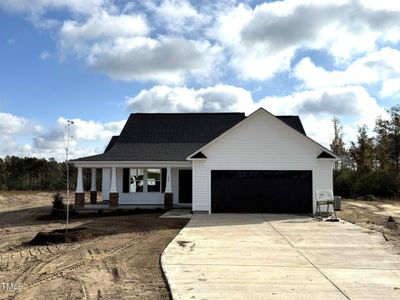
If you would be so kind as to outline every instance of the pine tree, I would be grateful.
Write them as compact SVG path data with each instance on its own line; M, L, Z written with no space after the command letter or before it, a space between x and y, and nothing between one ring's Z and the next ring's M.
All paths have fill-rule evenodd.
M375 161L375 152L374 139L368 136L368 129L366 125L358 127L358 134L356 143L351 142L351 146L349 152L350 156L356 167L358 173L363 174L370 173L374 169Z
M378 159L382 168L388 169L394 171L397 177L399 175L400 165L400 105L396 105L388 110L387 111L390 117L389 119L377 118L376 123L375 131L377 134L377 151Z
M343 168L343 162L346 160L347 152L345 148L345 144L343 140L343 128L338 118L334 117L332 120L334 129L334 136L331 142L330 147L333 152L342 159L340 160L342 161L335 162L335 170L338 170L341 165Z

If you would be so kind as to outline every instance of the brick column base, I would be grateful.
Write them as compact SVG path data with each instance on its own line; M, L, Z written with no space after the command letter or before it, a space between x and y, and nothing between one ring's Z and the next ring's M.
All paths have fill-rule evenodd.
M90 196L90 204L96 204L97 202L97 191L91 191Z
M172 208L173 204L173 193L164 193L164 204L165 208Z
M110 191L109 196L109 207L118 207L119 199L119 194L117 193L111 193Z
M85 203L85 194L83 193L75 193L75 206L80 207L84 207Z

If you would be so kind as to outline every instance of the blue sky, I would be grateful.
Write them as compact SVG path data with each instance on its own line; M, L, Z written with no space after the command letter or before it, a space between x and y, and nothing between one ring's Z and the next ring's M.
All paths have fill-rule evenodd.
M346 140L354 139L359 125L366 124L372 130L376 116L385 116L385 109L400 103L400 4L387 0L377 2L372 0L346 1L236 1L232 0L216 1L164 0L133 1L91 0L2 0L0 6L0 157L7 155L33 156L63 158L61 140L67 119L74 119L72 154L75 157L102 152L111 135L119 133L130 112L155 112L242 111L250 113L261 106L275 114L300 114L308 135L327 146L332 135L331 119L334 115L342 121Z

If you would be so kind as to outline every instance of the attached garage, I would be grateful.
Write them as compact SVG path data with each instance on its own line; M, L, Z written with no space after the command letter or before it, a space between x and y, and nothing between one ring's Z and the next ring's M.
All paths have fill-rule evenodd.
M306 214L315 212L316 206L316 199L315 194L317 190L333 189L333 165L337 158L333 153L307 136L299 118L295 116L275 116L261 108L219 136L190 155L188 159L193 160L193 212L222 213L291 213Z
M312 213L312 171L308 170L304 171L290 171L284 170L280 171L272 170L211 170L211 210L215 213L308 213Z

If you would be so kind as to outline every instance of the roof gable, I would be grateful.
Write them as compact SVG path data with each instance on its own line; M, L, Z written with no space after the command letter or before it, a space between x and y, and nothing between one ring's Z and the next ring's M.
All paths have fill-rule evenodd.
M325 151L324 151L320 153L317 158L319 159L324 158L331 159L335 159L335 157L334 156L330 154Z
M201 151L199 152L198 152L194 155L189 158L193 159L205 159L207 158Z
M283 125L292 130L307 140L307 142L310 142L317 146L321 148L321 150L325 152L330 155L332 155L333 159L338 159L338 157L332 152L323 146L312 139L305 135L304 129L298 116L281 116L279 117L272 114L263 108L261 107L248 116L248 117L235 125L225 132L196 151L190 154L187 158L189 160L199 152L203 151L211 145L218 141L228 134L244 124L256 116L260 114L265 114L270 117L277 119ZM297 129L294 125L297 120L300 124L301 128L297 124ZM292 119L289 121L287 120Z

